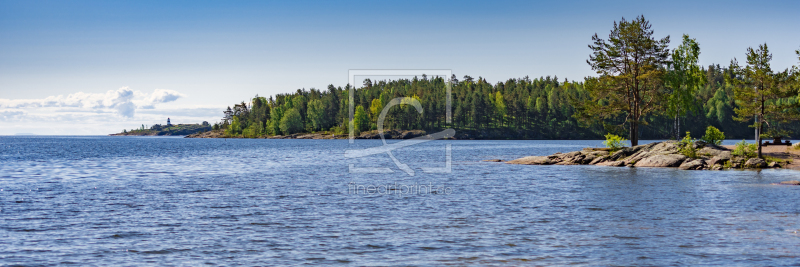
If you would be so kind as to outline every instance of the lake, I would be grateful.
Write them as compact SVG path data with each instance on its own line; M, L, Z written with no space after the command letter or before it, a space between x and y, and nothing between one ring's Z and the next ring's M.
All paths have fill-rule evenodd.
M777 182L800 179L800 172L788 170L739 171L684 171L675 169L584 166L528 166L480 161L487 159L509 159L602 146L601 141L433 141L393 150L398 164L386 153L358 158L345 158L345 151L380 146L381 140L283 140L189 139L164 137L0 136L0 265L39 265L62 264L99 265L366 265L674 265L788 265L800 263L800 187L770 185ZM393 173L360 173L366 168ZM439 168L440 173L427 173L421 168ZM406 163L413 176L397 167ZM447 171L447 144L452 158Z

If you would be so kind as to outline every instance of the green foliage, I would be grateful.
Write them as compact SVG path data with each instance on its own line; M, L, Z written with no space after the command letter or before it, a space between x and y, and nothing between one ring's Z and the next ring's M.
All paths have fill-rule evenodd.
M700 139L710 144L719 145L720 145L725 138L725 137L724 133L720 131L720 130L713 126L708 126L706 130L705 135Z
M361 87L329 85L326 90L302 89L286 94L277 94L268 98L256 96L249 103L243 102L223 111L224 116L218 128L236 136L250 136L286 134L280 127L285 112L295 108L305 126L298 131L312 132L330 129L338 135L349 133L350 104L358 110L358 131L376 128L377 116L391 100L398 97L411 97L420 102L424 113L409 105L399 105L388 110L383 129L439 131L449 128L455 129L459 138L544 139L594 139L610 133L631 137L631 143L636 146L639 138L662 139L674 137L676 128L697 133L704 132L709 124L724 132L728 138L750 138L753 131L746 126L760 109L748 106L758 98L739 91L754 91L753 84L758 83L764 60L747 60L752 74L734 64L727 68L714 65L698 66L699 44L685 35L681 45L673 51L667 50L668 38L655 38L648 21L639 17L633 20L616 22L606 40L594 35L590 48L594 51L588 62L599 75L580 81L559 80L556 76L514 78L492 83L481 77L464 76L460 81L454 76L448 78L432 77L367 82ZM771 126L777 124L791 132L800 132L800 123L781 122L785 119L799 118L800 102L797 92L800 70L794 67L790 75L783 72L773 75L763 94L769 94L773 87L791 97L771 98L767 95L764 104L769 106L765 117ZM447 118L447 84L451 85L452 121ZM742 113L742 122L732 121L731 115ZM238 118L238 125L232 125L234 117Z
M300 113L297 108L292 108L287 111L281 119L279 125L281 132L285 134L293 134L302 131L303 127L303 122Z
M311 125L312 130L318 130L323 129L326 124L327 126L327 117L325 113L326 109L324 104L321 100L315 99L316 100L311 100L308 104L307 117Z
M280 121L275 119L270 119L267 123L265 131L267 135L279 135L281 134L280 125Z
M706 118L712 121L721 125L725 124L730 122L733 111L732 101L724 89L720 89L715 92L713 97L707 101L705 106L706 114Z
M731 154L735 156L740 156L748 158L752 158L757 156L757 152L758 148L757 144L751 144L747 143L744 139L740 142L736 143L736 145L732 153Z
M628 140L620 136L613 134L609 133L605 135L606 140L602 143L607 147L609 148L613 151L616 151L628 145L624 142L628 141Z
M356 107L354 115L354 121L355 133L359 133L363 131L369 130L370 124L369 118L363 107L364 106L358 106Z
M592 98L580 102L576 101L577 107L577 117L586 123L622 118L628 126L632 145L638 145L639 125L647 123L643 119L649 113L660 110L666 96L661 81L664 74L665 65L669 58L669 36L658 40L654 38L650 23L642 15L630 21L623 19L615 22L607 40L600 38L595 34L592 38L593 44L588 45L593 51L587 62L600 77L587 77L585 87ZM608 105L599 105L601 99L607 100Z
M370 107L370 113L373 119L372 121L377 121L378 118L383 109L383 103L381 99L377 98L372 100ZM384 96L384 94L381 95Z
M667 63L668 70L665 76L665 85L671 91L667 101L667 113L676 118L675 127L675 136L678 136L680 123L679 116L684 116L689 112L697 111L700 107L696 95L702 84L706 82L705 75L700 67L697 63L700 52L699 44L695 40L684 34L682 44L672 52L672 60Z
M697 158L697 150L695 146L695 140L691 138L690 133L688 130L685 137L682 140L678 142L677 147L678 145L678 151L685 156L689 157L690 158Z
M797 80L793 78L795 73L790 74L788 69L782 72L773 72L770 65L772 56L766 43L755 49L747 48L747 63L746 67L740 67L736 61L732 61L730 67L739 78L728 77L727 81L735 86L734 93L737 105L735 109L736 115L734 119L742 122L746 122L756 118L753 125L761 134L764 124L770 125L779 122L795 121L800 119L800 104L795 101L782 101L797 96ZM756 146L761 146L761 139L759 135ZM761 153L759 148L758 153L759 158Z
M790 134L792 134L788 131L783 129L769 128L765 133L760 136L763 138L773 138L780 137L786 139L791 138Z
M495 95L495 103L496 113L502 118L506 116L507 111L507 107L504 100L502 93L498 91Z
M233 121L228 126L224 134L227 136L239 136L240 133L241 135L241 126L240 122L239 117L233 117Z

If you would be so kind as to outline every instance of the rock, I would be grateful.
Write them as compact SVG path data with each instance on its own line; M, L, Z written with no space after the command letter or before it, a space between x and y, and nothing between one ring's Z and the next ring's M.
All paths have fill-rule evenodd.
M571 158L582 154L581 151L576 151L572 152L561 154L560 155L561 158Z
M800 181L782 181L784 182L780 182L779 184L784 185L800 185Z
M414 133L410 132L405 132L400 135L400 139L410 139L416 137L416 135Z
M717 157L730 159L731 156L730 151L724 148L716 146L717 145L707 145L697 151L697 154L702 156L713 157Z
M708 165L715 165L720 164L718 165L723 165L730 160L730 152L725 151L727 152L727 157L726 159L725 155L718 155L713 157L709 160L707 161Z
M714 165L709 169L714 170L721 170L723 169L722 165L716 164Z
M763 168L767 167L767 165L765 161L763 159L759 158L751 158L747 160L744 165L745 168Z
M594 160L596 158L598 158L594 155L590 154L586 155L585 155L581 161L580 160L579 164L588 164Z
M697 159L693 160L687 160L679 166L679 169L686 170L696 170L703 169L705 166L705 161L702 159Z
M781 168L781 165L777 162L772 162L768 164L768 168Z
M621 161L608 161L597 164L599 166L605 166L620 167L625 166L625 162L620 160Z
M598 156L588 164L595 165L606 161L607 156Z
M680 165L688 157L678 154L668 154L666 155L657 155L648 157L640 161L636 162L635 167L676 167Z
M549 157L543 156L529 156L523 158L512 160L505 163L513 164L532 165L549 165L553 164L553 162Z
M503 162L503 160L499 159L489 159L485 160L482 161L486 162Z

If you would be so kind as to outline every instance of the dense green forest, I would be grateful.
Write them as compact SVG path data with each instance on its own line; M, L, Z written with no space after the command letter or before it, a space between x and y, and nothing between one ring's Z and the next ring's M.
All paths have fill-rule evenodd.
M607 42L595 35L591 47L595 52L587 62L598 72L599 77L588 77L580 81L560 80L555 76L513 78L493 85L481 77L429 77L425 75L408 79L374 81L366 79L360 87L354 88L354 129L357 133L376 129L378 115L393 98L406 97L419 101L424 112L420 113L411 105L400 105L389 109L383 129L439 131L448 128L456 129L456 138L481 139L602 139L604 134L611 133L637 139L663 139L676 138L688 131L699 137L709 125L724 131L726 138L754 138L754 127L762 127L762 132L794 137L800 130L800 123L796 122L800 109L798 90L799 71L796 67L775 73L768 67L771 57L765 44L756 49L747 49L747 66L739 67L736 59L726 66L717 65L698 66L699 44L684 34L682 45L671 51L665 48L670 38L654 39L649 24L642 16L634 20L616 22ZM340 88L330 84L326 90L299 89L295 92L267 97L257 96L227 109L221 122L214 125L215 130L224 131L226 136L251 137L325 131L331 133L346 134L348 129L350 84ZM617 60L631 57L625 51L635 51L631 44L648 43L653 59L639 62ZM452 123L446 121L446 89L449 82L452 93ZM624 62L626 68L640 68L641 72L613 71L617 62ZM753 90L761 95L747 94Z
M410 104L393 108L387 117L384 128L401 130L416 129L435 131L450 127L459 132L473 133L473 138L546 139L602 139L605 133L614 132L624 136L624 132L609 125L616 122L598 123L583 125L574 117L575 109L570 99L588 99L588 93L581 82L558 81L556 77L524 78L512 79L492 85L480 77L476 79L466 76L461 80L451 77L453 124L447 124L445 110L446 94L445 80L441 78L385 81L374 82L366 80L363 87L355 89L355 118L366 117L369 123L355 123L361 131L375 129L377 118L385 103L394 98L409 96L419 99L425 111L420 115ZM231 136L254 137L264 135L291 134L301 132L330 131L341 134L347 134L346 122L349 117L348 96L349 87L336 87L332 85L325 91L313 89L296 91L290 94L280 94L273 97L255 97L249 103L243 102L225 111L225 116L219 126ZM724 77L732 75L728 69L713 64L705 69L707 84L698 91L697 100L698 109L681 118L682 124L681 130L701 134L709 124L721 129L729 138L753 138L754 132L747 122L737 122L733 120L734 110L733 91L730 85L726 85ZM665 139L674 137L674 119L664 114L650 116L640 133L643 139ZM796 133L800 128L798 123L781 125ZM284 126L281 130L281 120L285 115Z

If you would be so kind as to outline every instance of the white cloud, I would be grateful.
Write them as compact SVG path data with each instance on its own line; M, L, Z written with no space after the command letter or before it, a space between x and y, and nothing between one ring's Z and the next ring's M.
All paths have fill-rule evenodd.
M12 121L17 120L27 114L25 111L17 110L0 110L0 120L5 121Z
M0 99L0 108L13 109L49 108L53 107L86 109L95 110L101 110L108 109L115 110L117 115L124 118L132 118L135 114L137 108L146 109L154 109L156 104L172 102L186 96L174 90L156 89L150 94L132 90L127 87L123 87L116 90L110 90L105 93L86 93L80 92L67 95L49 96L42 99Z

